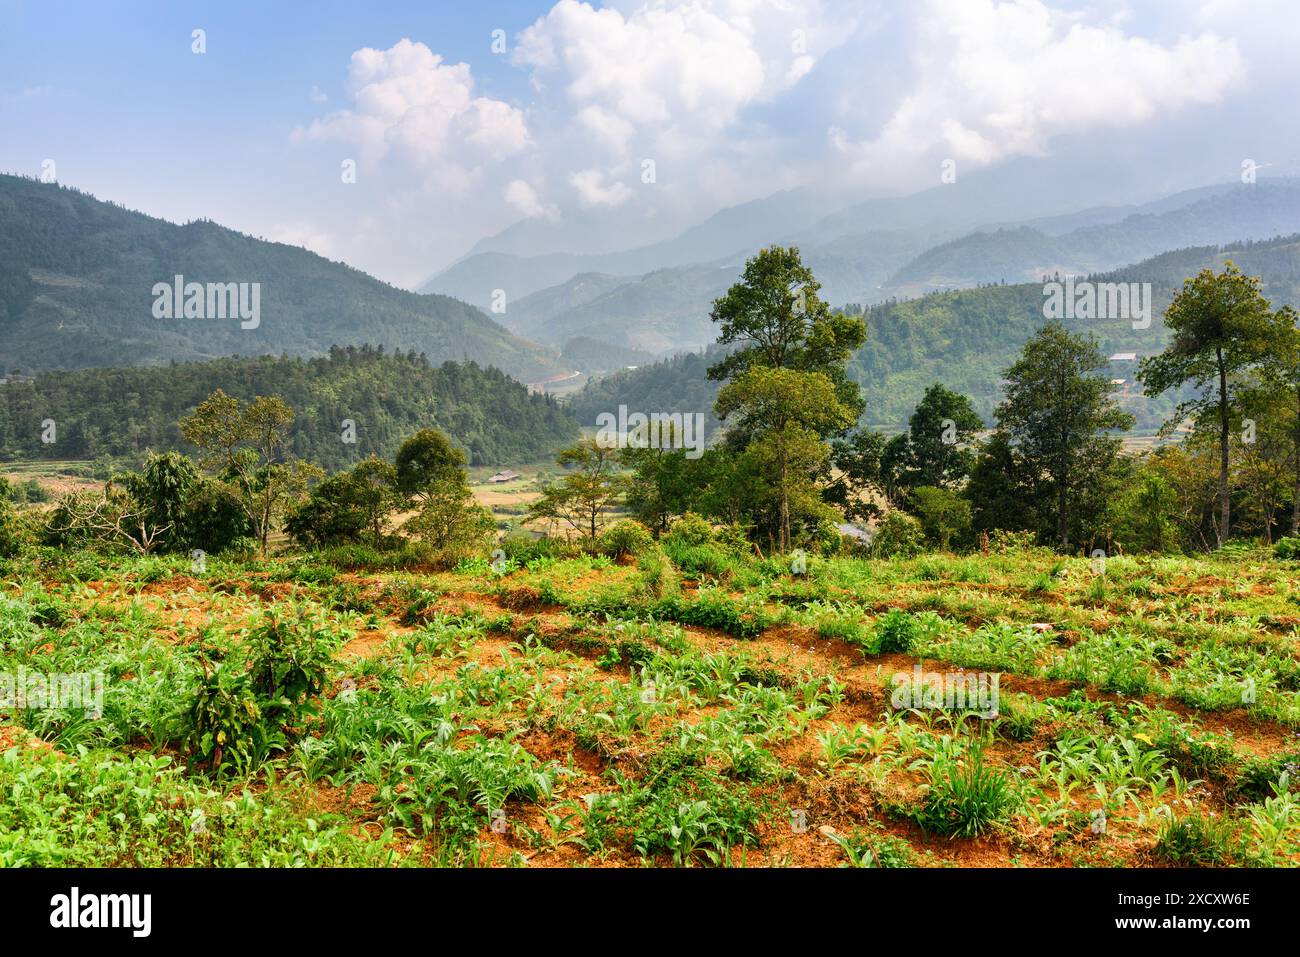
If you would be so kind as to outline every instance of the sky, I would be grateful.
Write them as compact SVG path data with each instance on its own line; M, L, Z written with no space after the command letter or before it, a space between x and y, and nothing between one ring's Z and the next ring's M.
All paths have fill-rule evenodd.
M1290 0L1165 0L1076 2L1031 0L621 0L612 3L445 0L293 3L0 0L0 171L36 175L49 168L63 184L178 223L203 217L256 236L301 245L401 286L414 287L483 240L523 220L541 228L546 252L628 248L674 235L724 207L801 186L857 197L911 192L938 184L944 167L963 175L1025 157L1107 156L1141 170L1153 194L1236 178L1247 160L1267 174L1300 174L1300 124L1296 124L1300 26ZM1073 167L1082 197L1106 196L1104 163L1090 182Z

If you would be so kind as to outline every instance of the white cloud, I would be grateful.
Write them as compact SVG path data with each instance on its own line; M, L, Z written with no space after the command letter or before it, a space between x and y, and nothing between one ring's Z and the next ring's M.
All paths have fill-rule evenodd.
M934 153L982 165L1012 156L1045 154L1054 136L1100 131L1109 136L1185 108L1215 103L1245 78L1245 66L1234 42L1209 32L1194 37L1184 36L1167 46L1121 32L1113 18L1103 25L1087 25L1078 16L1055 13L1038 0L930 0L919 15L913 58L917 81L875 137L853 145L832 133L832 139L855 158L858 169L880 171Z
M523 179L516 179L508 183L504 195L506 202L521 215L527 219L543 217L554 220L558 218L558 211L554 206L543 203L534 187Z
M300 222L278 223L270 228L267 238L272 241L300 247L328 258L336 258L336 249L334 238L327 232L307 223Z
M442 184L459 183L462 189L476 179L476 167L484 162L499 161L524 149L530 140L522 112L506 102L473 95L474 83L468 63L447 64L424 44L403 39L387 50L363 48L352 54L347 85L354 107L337 112L294 132L297 139L339 139L356 145L363 165L373 167L391 155L431 174Z
M569 182L575 189L582 204L588 207L618 207L631 198L633 192L626 184L616 181L606 184L604 175L598 170L589 169L572 173Z
M364 189L381 182L387 206L381 214L403 258L450 259L479 239L524 218L556 224L557 243L573 242L587 220L619 224L619 241L631 246L667 236L726 206L795 186L845 187L873 194L932 185L939 160L954 157L963 171L1011 158L1049 153L1081 135L1157 142L1160 132L1244 91L1247 62L1253 91L1267 71L1300 71L1300 59L1280 55L1262 63L1257 51L1282 47L1300 32L1284 14L1286 0L1258 0L1270 16L1241 18L1225 0L1150 0L1139 7L1128 0L919 0L909 5L862 0L552 0L541 17L513 24L512 61L530 85L516 103L479 93L469 64L448 62L426 44L407 38L386 49L358 49L348 65L342 107L294 132L299 141L343 141L362 165L380 173L362 179L357 201L370 202ZM650 158L656 163L656 183L640 184L641 163ZM340 243L348 243L346 226L333 224ZM431 216L449 227L428 231ZM391 241L381 226L374 242Z
M658 0L598 9L578 0L559 0L548 13L520 34L513 62L532 69L537 86L558 83L580 122L599 145L618 155L624 153L639 132L648 144L687 131L696 136L712 137L736 122L747 105L767 99L793 85L810 72L816 60L810 51L818 34L843 43L846 21L833 31L818 0Z

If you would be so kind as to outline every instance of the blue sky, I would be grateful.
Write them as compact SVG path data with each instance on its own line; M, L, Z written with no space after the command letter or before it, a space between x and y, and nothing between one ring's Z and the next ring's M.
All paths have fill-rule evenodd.
M1294 101L1296 18L1285 1L1071 2L944 0L876 4L833 0L628 0L604 6L568 0L517 2L114 3L0 0L0 170L33 174L52 158L60 181L130 207L179 221L203 216L256 235L297 243L405 286L415 284L477 242L524 218L546 227L555 247L583 251L583 242L629 246L670 235L727 205L801 185L843 189L846 195L910 191L932 185L940 160L953 157L964 172L1027 156L1058 156L1085 142L1152 166L1152 187L1170 189L1230 178L1242 157L1275 163L1272 172L1300 172ZM206 53L191 52L194 29L206 31ZM342 183L341 163L357 163L356 183ZM491 48L497 29L506 37L504 53ZM643 179L646 159L655 162L655 181Z

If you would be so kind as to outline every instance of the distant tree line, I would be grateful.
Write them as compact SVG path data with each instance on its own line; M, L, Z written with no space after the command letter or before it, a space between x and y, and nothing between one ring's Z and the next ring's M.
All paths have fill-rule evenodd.
M1300 336L1292 308L1273 309L1254 280L1229 263L1187 279L1165 310L1166 348L1141 362L1138 379L1148 396L1176 395L1162 433L1180 438L1144 454L1124 454L1121 439L1135 419L1121 407L1098 340L1051 321L1037 330L1011 364L990 374L1002 393L988 427L969 397L936 382L926 389L904 432L891 436L857 426L863 399L849 367L866 337L861 316L828 311L817 295L819 286L794 249L773 248L749 260L742 280L713 305L724 351L707 374L721 384L714 408L727 430L702 457L636 437L616 454L623 471L610 467L613 455L590 441L563 453L561 460L578 471L547 489L532 514L577 531L593 542L615 508L627 508L656 536L693 513L739 531L760 548L839 547L845 519L871 525L878 553L978 547L993 537L1040 542L1066 552L1182 551L1219 547L1235 534L1272 540L1300 532Z
M382 347L333 347L325 358L309 359L281 357L229 358L156 367L107 368L41 374L32 381L0 385L0 457L62 460L106 457L140 461L149 450L188 449L177 422L218 387L246 402L260 395L279 395L297 414L286 438L285 451L329 471L345 468L371 455L391 457L404 439L423 426L436 426L456 439L474 465L536 460L577 434L577 424L552 398L529 393L525 387L498 370L448 362L436 367L416 353L386 353ZM54 423L54 442L45 442L47 420Z

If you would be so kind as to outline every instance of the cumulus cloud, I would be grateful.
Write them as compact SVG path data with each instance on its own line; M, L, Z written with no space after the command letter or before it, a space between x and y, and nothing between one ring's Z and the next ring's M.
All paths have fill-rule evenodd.
M582 205L586 207L618 207L631 198L633 191L625 184L618 181L606 182L605 174L598 170L590 169L572 173L569 180L576 192Z
M872 194L918 188L933 181L936 162L953 157L964 170L1017 157L1049 154L1077 136L1158 138L1161 130L1245 90L1248 61L1252 88L1270 71L1300 71L1300 61L1280 54L1263 64L1257 51L1284 47L1300 29L1285 13L1285 0L1258 0L1267 16L1240 18L1226 0L1150 0L1139 7L1128 0L920 0L908 5L861 0L550 0L541 16L511 24L510 62L527 82L514 104L479 92L469 63L453 63L415 38L353 53L338 108L294 132L298 140L343 142L364 167L382 167L390 218L420 224L418 242L455 244L447 257L523 218L551 222L576 246L590 236L573 223L617 220L628 247L670 235L726 206L796 186L829 187L834 181ZM423 227L434 209L460 228L432 234ZM653 185L638 178L647 158L657 165Z
M680 143L683 131L707 139L734 124L748 105L765 100L796 84L816 66L809 35L823 34L827 45L844 41L845 32L830 29L821 3L812 0L659 0L597 9L580 0L559 0L550 11L520 34L513 61L532 70L537 86L558 85L575 113L575 121L591 133L594 142L617 156L626 153L639 133L649 145L671 136Z
M362 164L372 168L391 155L435 177L441 185L462 189L476 181L478 165L503 159L525 149L530 139L522 111L503 101L474 95L474 81L468 63L448 64L423 43L403 39L387 50L360 48L352 56L348 71L348 91L354 106L318 120L294 133L297 139L343 140L356 146Z
M914 51L915 83L876 136L854 144L839 130L831 131L831 142L854 158L859 169L876 171L936 152L980 166L1013 156L1045 154L1053 137L1097 130L1115 133L1185 108L1215 103L1245 79L1245 64L1234 42L1211 32L1181 37L1167 46L1122 32L1115 18L1101 25L1088 25L1076 15L1054 12L1038 0L929 0L918 19Z
M536 189L525 180L516 179L508 182L504 195L506 202L524 218L529 219L542 217L553 220L558 218L558 210L554 206L543 203Z

